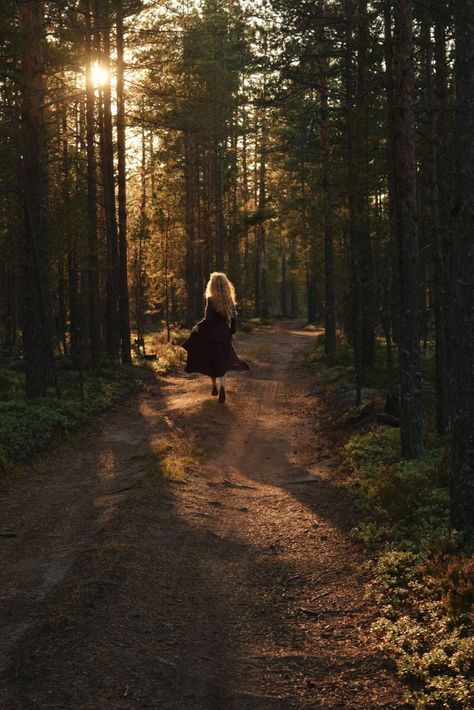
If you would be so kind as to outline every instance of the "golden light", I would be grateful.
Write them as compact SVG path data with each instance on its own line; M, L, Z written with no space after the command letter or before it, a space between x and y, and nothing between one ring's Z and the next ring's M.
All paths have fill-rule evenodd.
M106 68L102 66L97 62L92 65L91 72L91 78L93 86L96 88L104 86L109 80L109 72Z

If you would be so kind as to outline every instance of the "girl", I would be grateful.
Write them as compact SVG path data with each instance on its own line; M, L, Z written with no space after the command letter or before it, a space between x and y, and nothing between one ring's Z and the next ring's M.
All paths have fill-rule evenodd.
M235 352L231 341L236 329L236 303L234 287L225 274L220 272L212 272L205 293L206 305L204 318L193 327L190 336L183 344L187 352L186 372L197 372L210 376L212 380L212 396L219 396L219 402L225 402L225 382L226 372L230 370L244 371L249 369L248 364L239 359ZM220 387L218 392L216 380L220 377Z

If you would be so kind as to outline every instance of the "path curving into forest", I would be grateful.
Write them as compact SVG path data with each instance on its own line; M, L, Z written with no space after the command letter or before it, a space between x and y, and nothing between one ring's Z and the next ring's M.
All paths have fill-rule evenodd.
M0 496L1 529L13 534L0 539L0 622L4 632L0 640L0 705L1 709L49 708L156 708L160 710L254 710L306 708L403 708L400 684L389 671L369 629L375 613L362 552L349 536L350 512L331 468L331 457L314 424L318 406L304 362L313 334L286 323L259 329L237 339L237 350L252 363L252 372L229 377L227 402L223 406L211 397L207 381L200 377L151 378L145 389L97 420L96 424L40 461L32 475L9 484ZM198 469L184 479L163 484L147 472L156 450L169 438L183 451L191 440L203 450Z

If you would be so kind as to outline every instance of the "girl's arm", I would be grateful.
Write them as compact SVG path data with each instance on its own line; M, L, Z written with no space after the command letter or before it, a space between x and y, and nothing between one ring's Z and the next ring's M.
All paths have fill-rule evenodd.
M201 328L203 326L207 325L212 319L214 315L214 311L211 300L208 297L206 304L204 318L199 321L193 328L193 332L198 332Z
M231 319L230 329L230 333L231 335L235 334L236 330L236 316L234 315Z

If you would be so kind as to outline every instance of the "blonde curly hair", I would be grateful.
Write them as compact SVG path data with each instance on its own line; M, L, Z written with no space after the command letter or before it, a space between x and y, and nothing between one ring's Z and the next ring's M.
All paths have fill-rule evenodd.
M215 310L222 314L229 321L235 316L236 304L235 288L224 272L212 272L207 284L205 294L206 298L211 298Z

